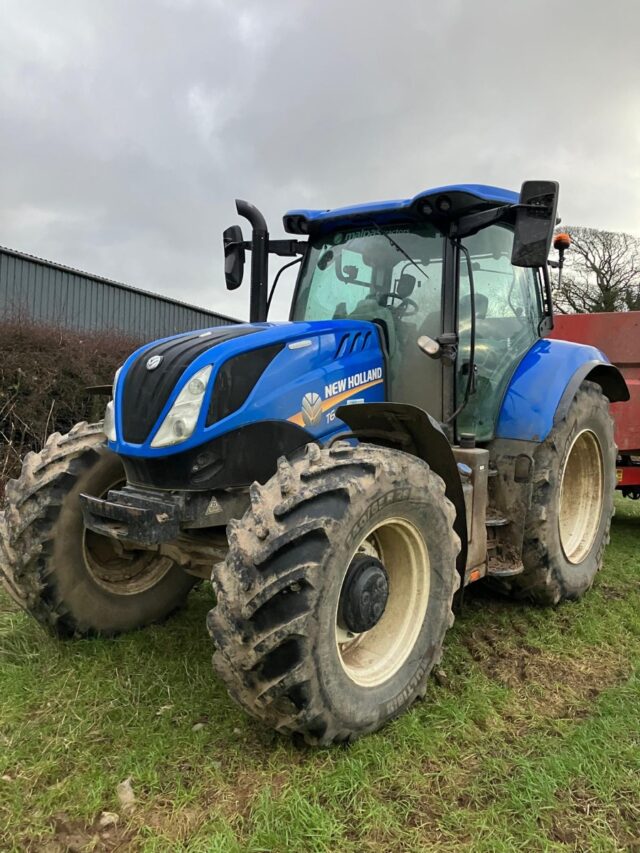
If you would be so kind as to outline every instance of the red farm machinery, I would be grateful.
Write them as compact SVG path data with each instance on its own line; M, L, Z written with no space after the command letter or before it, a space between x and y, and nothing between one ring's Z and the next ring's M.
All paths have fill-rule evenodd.
M633 312L561 315L556 315L554 328L551 337L594 346L603 351L622 373L626 381L630 394L630 401L623 403L611 403L611 411L615 424L615 439L618 450L617 469L617 487L625 496L640 500L640 311Z

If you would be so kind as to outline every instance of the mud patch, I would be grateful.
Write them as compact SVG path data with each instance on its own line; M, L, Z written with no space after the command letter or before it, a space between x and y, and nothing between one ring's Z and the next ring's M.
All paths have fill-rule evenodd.
M590 705L604 689L627 680L630 674L629 664L612 650L594 649L588 657L559 656L525 643L515 647L507 644L499 634L489 629L479 629L463 642L472 658L488 678L506 687L512 689L546 717L584 717Z
M131 844L134 833L121 820L114 824L104 827L100 825L100 815L90 824L80 820L71 819L66 814L58 814L52 819L53 835L47 839L27 841L25 848L33 853L89 853L112 853L123 850L132 850Z
M288 772L282 771L271 774L260 773L253 770L240 770L226 780L212 799L212 808L216 808L233 826L251 819L252 808L257 797L262 791L268 791L271 797L275 799L281 795L288 785L290 777Z
M619 791L616 805L604 804L587 780L578 779L569 788L558 790L556 794L560 809L551 816L551 826L548 832L550 840L571 846L575 849L588 849L580 845L584 843L587 832L591 826L596 831L604 825L608 826L617 843L624 849L638 853L640 849L640 806L635 801L635 794L631 792Z
M166 849L179 849L211 815L215 807L215 801L213 797L209 808L206 802L203 804L199 802L197 807L189 806L176 810L173 804L170 800L155 802L152 808L140 813L138 820L136 821L138 830L150 829L166 843L172 845Z

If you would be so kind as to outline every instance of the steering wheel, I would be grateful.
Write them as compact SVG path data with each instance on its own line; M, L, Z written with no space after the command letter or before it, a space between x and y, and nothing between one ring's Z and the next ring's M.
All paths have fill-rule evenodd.
M418 304L412 299L408 297L404 297L399 294L392 292L384 294L385 304L387 299L395 299L401 301L396 310L404 317L409 317L413 316L418 312L419 308ZM392 306L386 306L390 308Z

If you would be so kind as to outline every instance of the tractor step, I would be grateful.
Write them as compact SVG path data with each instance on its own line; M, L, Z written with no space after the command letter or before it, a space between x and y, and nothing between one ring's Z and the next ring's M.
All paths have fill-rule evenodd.
M503 516L498 512L492 509L488 509L485 523L488 528L502 527L507 525L511 522L509 519Z
M488 557L487 566L487 576L501 578L508 577L520 574L525 570L521 559L515 550L503 545L501 549L502 553L499 555L494 553Z

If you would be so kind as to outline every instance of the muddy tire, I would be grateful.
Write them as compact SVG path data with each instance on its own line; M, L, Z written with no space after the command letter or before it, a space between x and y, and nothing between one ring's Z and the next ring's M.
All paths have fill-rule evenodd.
M59 636L114 635L163 619L181 604L196 580L170 561L151 552L117 552L111 540L85 530L79 499L80 492L100 496L126 478L119 457L107 449L100 424L79 423L65 437L57 433L50 436L43 451L26 455L20 477L7 483L4 511L0 515L0 579L12 598L52 633Z
M512 592L518 597L523 597L545 605L555 605L561 601L578 599L590 588L602 563L605 548L608 542L614 502L616 449L608 401L598 384L586 381L580 387L564 420L554 427L547 439L539 447L534 458L534 479L531 505L526 522L523 554L524 572L510 580Z
M310 744L344 743L377 729L425 693L427 676L441 657L444 636L453 621L452 598L460 583L455 560L461 544L453 529L454 508L445 497L444 483L423 461L397 451L362 444L354 447L341 442L329 450L310 444L302 456L279 462L278 471L265 486L251 486L251 506L241 521L228 525L229 551L226 561L215 568L212 577L218 604L208 615L208 626L217 648L212 662L231 695L247 712L280 732L301 735ZM345 590L363 565L383 564L388 580L386 605L375 626L355 634L346 619Z

